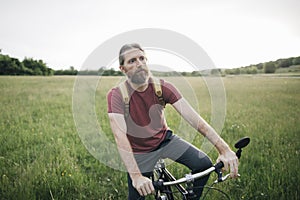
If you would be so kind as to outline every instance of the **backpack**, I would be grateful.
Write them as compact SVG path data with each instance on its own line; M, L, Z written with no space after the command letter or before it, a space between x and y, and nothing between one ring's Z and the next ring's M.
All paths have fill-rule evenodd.
M126 81L124 81L118 85L119 88L125 104L124 116L127 118L129 115L129 106L130 98L128 94L128 89L126 83ZM152 77L151 76L152 83L154 87L155 93L159 101L160 105L163 105L161 106L165 107L166 103L163 97L162 89L161 84L159 79Z

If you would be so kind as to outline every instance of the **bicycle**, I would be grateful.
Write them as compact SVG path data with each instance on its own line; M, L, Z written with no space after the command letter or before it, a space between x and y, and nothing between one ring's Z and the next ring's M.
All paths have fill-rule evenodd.
M219 162L213 166L201 172L194 174L187 174L183 177L177 180L175 178L166 167L164 162L161 158L157 163L154 170L154 174L152 178L153 183L155 190L155 200L174 200L174 193L171 186L174 186L181 195L183 200L187 200L194 197L193 186L193 181L200 178L205 176L213 172L217 172L217 180L213 184L219 183L225 181L229 176L229 174L223 176L221 169L224 167L223 163ZM249 137L242 138L234 145L237 150L236 154L239 159L241 157L242 149L248 145L250 141ZM220 192L228 199L230 199L229 195L222 191L218 190ZM204 195L203 193L202 200L203 200L209 191L209 189ZM183 187L182 183L185 183L187 187Z

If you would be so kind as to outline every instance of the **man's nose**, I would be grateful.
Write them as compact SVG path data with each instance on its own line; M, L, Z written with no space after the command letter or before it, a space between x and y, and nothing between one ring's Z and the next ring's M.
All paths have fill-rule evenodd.
M137 59L136 63L137 61L137 67L139 67L143 66L144 62L143 64L143 61L142 61L138 59Z

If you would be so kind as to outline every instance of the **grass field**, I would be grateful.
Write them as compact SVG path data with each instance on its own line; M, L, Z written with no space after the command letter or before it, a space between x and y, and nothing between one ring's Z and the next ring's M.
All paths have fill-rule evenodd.
M0 177L0 199L122 199L126 199L127 187L126 172L110 168L108 164L98 160L89 153L81 141L74 122L72 106L73 88L76 77L0 77ZM245 150L240 162L240 179L227 181L216 186L231 195L232 199L300 199L300 187L298 182L300 178L299 165L300 144L299 140L300 128L299 118L300 106L300 78L280 78L249 76L245 77L237 76L222 78L226 92L226 117L221 136L231 145L242 136L249 136L252 142ZM95 105L97 118L102 130L107 134L108 141L113 142L106 114L106 94L109 88L117 82L118 78L114 77L104 77L98 86L95 96L96 101ZM203 80L195 77L185 79L194 90L193 94L197 101L192 101L193 106L199 109L203 117L210 122L211 118L211 107L210 96ZM186 126L178 127L182 122L169 105L166 110L169 126L179 133ZM172 164L169 169L178 177L186 173L186 169L177 166L177 164ZM202 145L204 139L200 136L195 136L191 142L198 146ZM214 160L217 156L216 151L212 150L207 153ZM210 183L215 178L211 176ZM180 83L173 81L180 87Z

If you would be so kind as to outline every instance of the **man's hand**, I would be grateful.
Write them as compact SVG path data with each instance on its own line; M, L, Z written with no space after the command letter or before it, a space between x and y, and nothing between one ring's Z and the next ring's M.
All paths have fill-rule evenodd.
M229 171L230 168L230 175L233 179L234 178L238 177L238 159L235 153L231 150L227 150L227 151L219 155L217 162L222 161L224 165L225 170L228 171Z
M134 186L141 196L145 196L151 194L153 194L155 191L154 187L151 180L148 178L141 175L135 176L137 177L132 178L132 182L133 186Z

